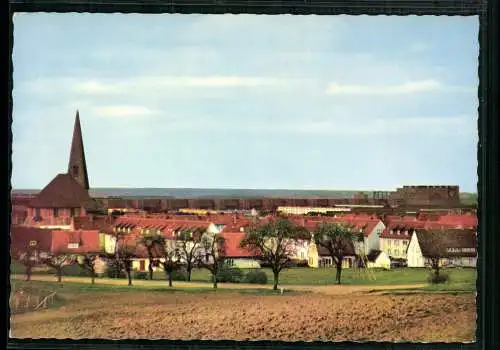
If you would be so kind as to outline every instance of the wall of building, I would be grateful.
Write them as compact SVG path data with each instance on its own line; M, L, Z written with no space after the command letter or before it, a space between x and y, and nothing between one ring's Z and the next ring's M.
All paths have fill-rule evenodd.
M30 226L34 226L48 228L54 228L69 229L71 226L71 221L72 217L77 216L85 216L86 212L84 208L74 208L73 210L69 208L42 208L38 209L32 208L28 208L27 212L27 216L24 224ZM39 216L40 220L34 220L36 216Z

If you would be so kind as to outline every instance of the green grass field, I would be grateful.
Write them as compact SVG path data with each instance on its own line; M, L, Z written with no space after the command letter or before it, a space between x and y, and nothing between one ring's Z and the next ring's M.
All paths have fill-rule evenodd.
M358 273L353 269L342 269L342 284L349 285L388 285L423 284L427 283L427 278L429 274L429 269L409 268L400 268L391 270L373 269L376 280L371 280ZM335 284L335 269L293 268L282 270L279 279L279 285L313 285L318 286ZM441 271L450 275L450 282L439 285L431 285L427 288L429 291L452 290L475 291L477 274L476 269L462 268L449 268ZM196 282L211 283L211 276L207 269L193 269L191 282ZM71 266L65 270L65 275L70 276L81 276L81 270L76 266ZM23 265L11 264L11 274L24 274L24 269ZM266 274L268 278L268 285L271 285L273 281L273 275L270 269L264 268L263 270ZM165 280L165 276L163 272L159 271L154 273L154 279L159 281ZM36 274L48 274L53 273L48 269L43 268L33 273ZM249 270L241 270L244 274Z
M222 293L233 293L259 295L276 295L281 292L270 289L256 288L248 288L244 289L238 288L222 288L214 289L210 286L202 287L175 287L177 286L170 287L165 283L165 287L158 287L158 285L149 285L145 284L129 286L123 285L97 284L68 282L57 283L55 278L53 282L32 280L33 281L15 280L11 280L11 293L21 290L28 293L39 295L47 295L55 291L65 296L76 296L82 293L91 292L117 292L121 293L138 292L186 293L199 294ZM308 292L300 291L288 291L286 295L295 294L303 294Z

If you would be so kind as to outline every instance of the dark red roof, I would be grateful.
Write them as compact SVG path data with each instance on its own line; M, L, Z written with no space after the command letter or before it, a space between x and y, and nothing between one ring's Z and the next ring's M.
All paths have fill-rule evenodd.
M73 225L75 230L98 230L105 233L113 233L113 226L116 219L111 216L84 216L82 217L77 217L73 218Z
M345 256L356 256L354 244L352 241L349 240L345 242L344 255ZM320 256L331 256L329 250L325 247L319 244L316 244L317 249L319 257Z
M82 207L87 208L94 208L96 204L89 194L87 190L82 186L69 174L58 174L30 203L30 207L39 208L78 208Z
M37 250L42 251L49 252L51 248L52 236L52 231L50 230L33 227L29 227L13 225L11 228L11 252L21 252L26 251L26 249L30 247L30 242L35 241Z
M98 253L102 251L100 246L99 231L97 230L74 231L58 230L54 230L52 233L52 238L51 251L55 253ZM78 244L78 247L72 248L68 246L70 244Z

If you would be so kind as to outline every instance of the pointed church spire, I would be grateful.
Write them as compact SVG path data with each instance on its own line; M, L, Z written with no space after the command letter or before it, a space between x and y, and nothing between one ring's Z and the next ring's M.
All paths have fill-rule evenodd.
M78 183L80 183L87 191L89 188L89 184L86 163L83 142L82 134L79 115L79 111L77 109L73 133L69 162L68 169L68 173L73 176Z

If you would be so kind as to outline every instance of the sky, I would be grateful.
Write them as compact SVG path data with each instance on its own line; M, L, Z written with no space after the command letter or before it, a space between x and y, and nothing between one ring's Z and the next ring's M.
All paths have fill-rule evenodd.
M17 189L41 189L59 173L66 172L75 114L79 109L91 187L220 188L370 190L391 190L404 185L459 185L462 191L477 192L478 17L410 16L301 16L230 15L30 13L14 15L13 74L13 121L12 188Z

